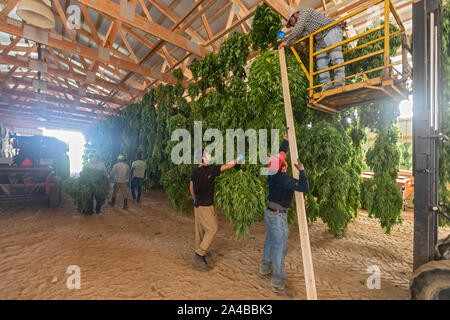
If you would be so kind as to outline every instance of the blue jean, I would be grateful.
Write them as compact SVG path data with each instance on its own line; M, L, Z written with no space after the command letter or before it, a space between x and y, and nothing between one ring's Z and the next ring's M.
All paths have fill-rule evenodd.
M285 286L285 282L286 278L284 265L285 257L287 252L289 231L287 220L287 214L279 212L280 213L272 214L267 208L264 217L267 229L263 253L262 262L260 268L260 274L265 275L270 274L273 265L272 286L282 290Z
M335 48L317 55L317 69L320 70L328 68L330 60L331 60L332 65L336 65L340 64L344 62L341 46ZM319 51L326 48L338 43L342 41L343 35L343 30L340 28L334 28L329 30L325 37L321 40L317 41L316 46L316 50ZM345 72L344 67L340 67L334 70L335 74L335 80L341 79L345 78ZM326 83L331 81L329 72L328 71L319 74L320 82L321 84ZM334 83L337 85L342 85L342 81L338 81Z
M131 190L133 199L136 199L135 189L137 188L137 201L140 202L141 195L142 191L142 187L144 179L145 178L139 178L135 177L132 179L131 186Z

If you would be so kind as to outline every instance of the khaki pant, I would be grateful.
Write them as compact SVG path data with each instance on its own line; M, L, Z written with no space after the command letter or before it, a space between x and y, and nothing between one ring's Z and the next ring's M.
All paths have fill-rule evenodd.
M114 183L113 189L112 198L116 198L118 191L120 190L123 197L125 200L127 197L127 183Z
M197 207L194 207L195 219L195 229L196 253L203 257L207 253L218 229L218 220L217 216L215 212L214 206L201 206Z

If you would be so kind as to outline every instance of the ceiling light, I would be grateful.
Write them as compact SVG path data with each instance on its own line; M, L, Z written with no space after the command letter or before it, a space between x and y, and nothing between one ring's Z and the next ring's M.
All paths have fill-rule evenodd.
M22 19L29 24L42 28L47 29L51 29L55 27L55 19L52 12L51 8L51 4L50 0L21 0L18 4L16 10L17 15Z

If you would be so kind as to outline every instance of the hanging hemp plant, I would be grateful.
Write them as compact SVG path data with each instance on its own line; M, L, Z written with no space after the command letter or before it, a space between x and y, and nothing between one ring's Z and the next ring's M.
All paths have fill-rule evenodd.
M183 75L180 70L174 71L177 85L159 85L144 96L140 103L95 127L87 138L88 143L111 165L120 153L125 153L129 160L134 157L137 150L141 151L149 169L144 185L146 189L162 186L174 207L188 213L192 207L189 192L190 174L195 165L175 165L171 160L171 151L177 142L170 141L172 132L176 129L186 129L192 136L194 121L201 121L203 131L214 128L223 132L227 129L267 129L279 129L282 134L285 130L285 115L278 52L266 50L277 45L277 32L281 26L281 17L265 4L257 8L249 35L234 33L221 45L218 53L210 53L201 60L193 60L190 66L193 78L187 89L188 100L182 85ZM395 182L399 159L396 143L394 108L385 104L363 107L357 112L353 110L335 117L307 107L307 94L308 82L293 54L288 51L286 55L289 81L300 159L305 165L310 183L311 191L305 195L308 218L311 222L321 218L335 236L340 237L357 214L361 199L368 198L370 215L378 219L388 233L394 224L400 221L398 205L402 200ZM254 222L262 218L267 200L267 177L261 175L259 170L268 164L251 164L245 163L225 172L216 181L215 206L224 212L227 219L233 226L237 236L245 236ZM373 128L381 138L367 157L367 163L376 173L368 192L363 192L365 184L361 184L362 158L362 145L366 140L365 127ZM249 43L254 50L262 49L262 54L253 61L247 76L244 71L249 53ZM295 212L292 208L289 213L289 221L295 221ZM382 154L389 158L389 163L385 163ZM247 150L245 157L248 162L250 156ZM194 151L191 145L191 160Z
M388 235L391 232L394 225L402 222L401 214L402 208L402 195L397 185L396 180L398 174L400 159L400 152L397 144L398 142L399 132L396 126L396 120L399 114L398 105L394 103L384 103L380 104L372 104L361 109L361 121L362 125L377 133L377 137L373 145L368 151L366 155L366 163L374 173L373 179L366 180L362 185L363 198L365 206L368 211L370 216L378 219Z
M252 28L250 32L249 31L250 40L253 46L253 50L256 51L259 49L265 51L269 49L269 45L272 45L272 49L277 47L277 32L282 28L282 23L281 16L277 13L272 10L266 3L264 3L256 9L252 24Z

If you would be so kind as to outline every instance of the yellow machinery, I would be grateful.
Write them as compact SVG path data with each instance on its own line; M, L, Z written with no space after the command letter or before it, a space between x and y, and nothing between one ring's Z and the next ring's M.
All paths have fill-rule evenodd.
M352 106L383 99L392 99L396 101L408 99L407 81L411 78L411 68L407 60L408 45L404 27L399 16L390 0L376 0L336 21L294 42L291 48L306 75L309 82L309 106L316 109L330 113L338 113ZM361 13L374 6L378 5L384 1L384 23L381 25L322 50L314 52L314 36ZM343 45L350 43L384 28L384 35L378 39L347 49L343 54L362 48L380 41L384 41L384 49L373 52L318 71L314 71L314 59L317 55ZM314 76L362 60L371 58L378 55L384 55L384 65L364 72L351 75L346 75L343 86L324 91L326 84L314 85ZM390 37L402 34L402 61L398 63L391 63L389 43ZM306 46L309 57L309 65L305 66L295 47L298 44ZM390 16L391 12L399 27L398 31L390 33ZM383 75L378 77L370 77L371 72L384 70ZM401 73L396 70L394 66L402 63L402 69ZM331 84L338 80L328 82Z

